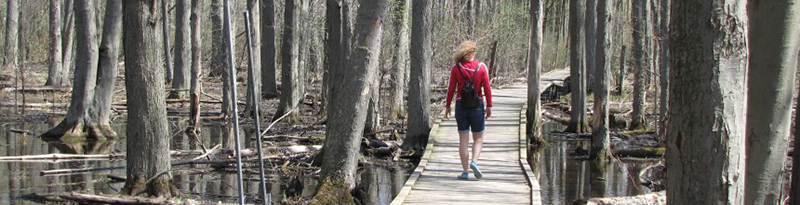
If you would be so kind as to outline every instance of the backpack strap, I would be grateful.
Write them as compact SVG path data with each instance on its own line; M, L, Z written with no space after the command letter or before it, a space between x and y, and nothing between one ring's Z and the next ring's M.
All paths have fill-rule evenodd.
M475 75L476 77L479 68L482 63L479 63L476 69L473 73L471 80L469 81L471 85L472 84L474 83ZM456 64L457 66L457 68L462 77L462 79L466 79L467 78L463 73L461 70L461 67L464 67L460 62Z

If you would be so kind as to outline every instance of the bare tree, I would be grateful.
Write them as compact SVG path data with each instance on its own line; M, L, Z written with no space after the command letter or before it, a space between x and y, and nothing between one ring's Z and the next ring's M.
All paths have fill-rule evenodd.
M747 93L746 82L748 46L747 31L746 0L711 0L709 1L674 1L671 15L670 34L670 72L670 103L669 111L670 121L667 126L667 149L666 153L667 171L667 201L672 204L744 204L745 166L745 116Z
M203 15L200 15L200 11L203 6L203 0L192 0L191 15L191 55L192 59L191 68L190 99L191 115L191 119L187 130L190 135L197 136L200 128L198 125L200 124L200 100L201 86L200 81L202 70L201 71L202 55L201 24Z
M346 4L345 0L326 0L326 28L327 32L326 53L327 64L323 78L323 90L324 94L322 99L323 107L322 113L329 115L328 110L329 105L333 100L335 88L333 88L331 79L340 79L336 74L340 69L344 67L345 59L343 49L343 12L342 4Z
M227 52L225 48L223 22L223 13L222 0L211 0L210 11L210 17L212 28L210 28L212 31L212 50L211 68L208 76L215 76L213 77L221 76L225 73L226 63L225 59L226 59Z
M63 79L62 58L63 58L61 44L62 40L61 35L62 18L61 5L63 3L59 0L50 0L49 16L50 20L49 29L50 44L49 53L49 58L48 77L45 83L46 86L62 86L64 78Z
M261 60L262 70L261 68L262 86L261 91L263 96L267 98L274 98L278 96L276 77L276 64L275 25L275 1L263 0L261 2L263 9L261 15L262 38L261 53L262 55Z
M394 23L397 32L395 42L396 52L393 58L394 69L390 71L392 80L391 85L391 93L388 104L390 105L390 111L389 118L394 119L400 119L406 115L406 105L404 98L409 79L407 77L409 70L409 66L408 62L409 56L409 35L411 2L413 0L397 0L397 11L394 15Z
M162 24L162 35L163 33L162 39L164 56L165 60L166 72L166 81L171 82L174 76L174 72L172 66L172 62L170 50L171 47L169 41L169 11L168 13L169 1L167 0L161 0Z
M431 20L431 9L432 3L428 0L414 0L412 7L412 21L410 62L411 64L408 100L409 107L407 132L406 137L401 147L405 150L414 150L414 153L421 156L427 144L432 124L430 109L430 70L432 49L431 48L431 31L432 27Z
M275 115L274 119L277 119L298 106L301 99L300 81L299 64L299 34L295 32L299 29L299 17L298 13L299 3L295 0L286 0L285 6L283 39L281 52L282 62L282 73L281 79L282 85L280 102ZM300 120L298 112L293 112L288 115L285 120L291 122L296 122Z
M596 62L594 92L594 109L591 157L603 161L607 160L611 157L610 146L609 119L608 97L610 93L610 82L613 47L613 38L611 34L613 30L612 19L614 7L613 6L613 1L609 0L597 0L597 32L596 41Z
M584 43L585 58L584 75L586 80L587 90L588 93L588 88L594 88L596 69L595 61L596 59L596 49L597 27L596 0L587 0L586 2L585 13L584 17L585 21L584 25L585 27Z
M585 78L585 62L584 50L585 40L583 34L585 8L582 1L578 0L571 0L569 12L570 14L569 21L570 35L570 76L571 110L570 121L566 130L567 132L584 133L589 131L585 108L586 101Z
M190 20L191 4L190 0L176 0L175 3L176 10L175 25L175 49L174 70L172 84L173 91L170 95L170 98L175 98L182 99L186 97L184 89L185 90L190 87L191 73L191 65L192 61L191 52L191 35Z
M631 115L631 123L629 129L634 130L641 129L645 127L644 119L646 90L647 72L649 72L649 64L647 60L646 49L648 39L647 35L646 10L648 9L646 6L646 0L633 0L633 10L632 14L633 28L633 38L634 42L633 51L635 61L634 72L634 80L633 107Z
M124 0L124 24L125 30L124 37L126 86L129 112L128 117L128 126L138 128L127 130L127 181L121 192L128 195L138 195L142 192L152 196L163 196L168 197L177 195L178 191L172 183L171 174L166 174L170 169L169 138L165 137L169 135L166 114L165 88L163 74L165 72L163 63L155 53L164 52L159 49L159 45L150 39L155 39L159 34L158 29L160 22L150 20L162 17L152 9L157 6L155 1L140 1Z
M6 6L7 8L5 42L3 67L11 66L17 67L18 53L18 42L19 25L20 4L19 0L8 0Z
M794 91L798 49L798 25L800 25L800 1L794 0L755 1L751 0L748 2L749 12L749 31L748 35L749 51L749 66L747 74L748 83L747 94L746 151L747 166L746 171L745 204L784 204L782 196L783 172L790 135L793 94Z
M75 19L74 4L74 0L65 0L64 11L64 25L62 31L62 47L61 47L63 51L62 56L62 79L61 81L63 85L67 85L69 82L70 71L73 67L73 61L75 57L75 28Z
M532 0L529 12L531 20L531 35L529 48L528 81L528 96L527 101L528 105L526 113L526 127L528 144L542 144L547 143L541 135L541 103L540 82L542 62L544 14L543 0Z
M97 87L95 91L92 105L89 110L90 117L95 120L89 121L90 127L95 127L95 132L99 132L101 136L117 136L110 124L111 107L115 89L116 80L118 73L117 69L122 25L122 5L121 0L107 0L101 43L99 50L99 61Z
M261 30L260 21L260 0L247 0L247 8L250 14L251 28L251 44L253 53L252 58L253 75L254 75L255 82L250 83L248 79L247 90L252 90L255 92L247 92L246 97L246 102L245 115L250 117L253 113L252 109L255 97L261 97L261 85L262 81L261 74L261 49L258 49L261 47L260 34ZM246 43L245 46L249 46ZM254 97L251 95L257 95Z
M350 69L342 70L344 78L333 82L333 86L349 90L350 92L340 94L341 98L332 102L331 111L328 121L329 125L326 135L325 148L321 176L322 184L320 190L316 195L316 199L326 201L347 200L350 196L350 192L355 186L355 175L360 151L359 147L366 118L370 90L375 89L373 84L378 72L379 59L382 31L382 24L388 11L389 0L361 1L358 11L358 19L355 28L354 42L358 43L353 48L353 58L349 58ZM340 203L354 203L351 201L336 201Z
M95 92L98 67L98 50L96 21L93 0L75 0L74 4L77 35L77 56L73 86L70 104L67 115L59 124L42 135L42 137L47 138L76 137L81 138L87 136L87 132L93 134L90 122L93 120L89 114L89 108L92 104ZM105 136L88 136L90 137L101 138Z
M660 136L664 136L663 130L665 130L667 119L668 121L669 90L669 50L669 22L670 5L672 0L661 0L660 17L660 23L659 36L658 40L660 49L659 52L659 66L660 92L659 99L660 97L659 106L659 128L658 133Z

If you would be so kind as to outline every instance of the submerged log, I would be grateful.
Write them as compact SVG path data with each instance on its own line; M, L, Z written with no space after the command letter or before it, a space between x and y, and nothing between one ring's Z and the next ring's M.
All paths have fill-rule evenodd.
M102 204L162 204L170 204L168 200L164 198L152 198L130 197L123 198L106 196L76 193L72 193L59 195L60 198L77 202L82 203L89 203L93 204L97 203Z
M635 196L621 197L597 198L592 198L588 200L583 203L578 202L574 204L602 205L657 205L666 204L666 196L664 191L648 194Z
M645 147L643 148L614 150L614 153L619 157L627 157L648 158L658 158L664 156L665 151L665 147Z

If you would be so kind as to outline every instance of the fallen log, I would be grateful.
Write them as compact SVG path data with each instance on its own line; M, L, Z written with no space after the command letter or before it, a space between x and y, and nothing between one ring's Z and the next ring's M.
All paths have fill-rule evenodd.
M641 195L636 196L620 197L598 198L591 198L587 200L584 204L593 205L652 205L657 205L666 204L666 196L664 191L659 192Z
M15 156L4 156L0 157L0 161L15 161L38 160L77 160L100 159L105 159L110 160L122 158L126 157L126 153L120 153L98 154L61 154L58 153L54 154L33 155ZM170 152L171 156L175 157L178 156L186 156L201 155L205 153L198 150L175 150Z
M74 193L73 191L72 193L59 195L60 198L77 202L82 203L88 203L111 204L160 204L169 204L168 200L164 198L152 198L130 197L123 198L117 197L113 197L97 195Z
M626 157L649 158L658 158L664 156L665 151L665 147L645 147L641 148L631 149L626 149L614 150L615 155L618 157Z
M13 92L24 92L28 93L49 92L70 92L72 91L72 87L50 87L46 86L44 87L36 87L16 88L4 88L4 91Z

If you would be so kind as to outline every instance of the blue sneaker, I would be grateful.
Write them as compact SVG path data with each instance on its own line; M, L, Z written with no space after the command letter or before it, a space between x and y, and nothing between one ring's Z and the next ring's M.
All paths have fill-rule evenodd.
M473 171L476 178L482 178L483 174L482 173L478 167L475 161L473 161L470 163L470 167Z
M463 171L465 172L461 172L463 173L457 177L458 179L467 180L469 179L469 174L468 176L469 172L467 171Z

